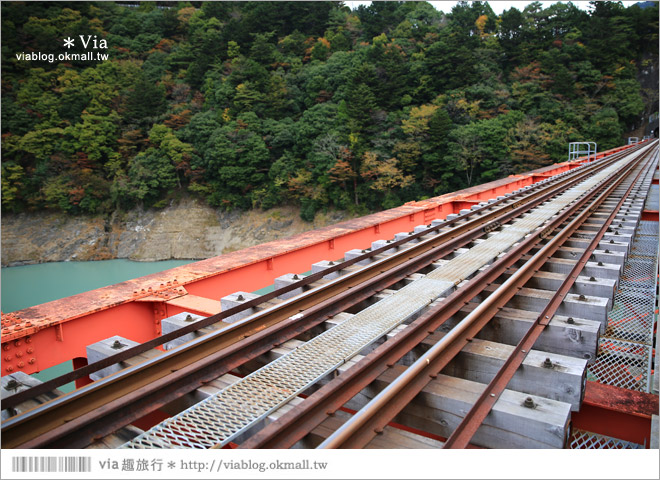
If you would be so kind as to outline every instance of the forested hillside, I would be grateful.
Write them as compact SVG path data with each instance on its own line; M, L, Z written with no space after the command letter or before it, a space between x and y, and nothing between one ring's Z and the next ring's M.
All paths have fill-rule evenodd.
M2 209L6 212L58 209L71 213L105 213L138 205L158 207L185 193L200 196L211 205L226 208L267 208L285 203L301 205L302 218L311 219L317 210L330 207L361 213L451 191L566 159L568 141L597 141L599 151L624 143L623 134L639 126L643 115L657 111L657 93L643 91L637 78L641 68L657 67L658 6L625 8L616 2L595 2L587 13L566 2L543 9L540 2L496 16L486 2L464 2L445 14L422 2L377 2L353 11L339 2L163 2L124 6L111 2L2 2ZM30 54L107 53L107 60L67 59L52 62L18 57ZM74 48L64 48L65 38L75 39Z

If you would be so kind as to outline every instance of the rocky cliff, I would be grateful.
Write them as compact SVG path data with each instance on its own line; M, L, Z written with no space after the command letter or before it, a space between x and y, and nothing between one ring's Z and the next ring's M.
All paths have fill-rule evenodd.
M27 213L2 216L1 266L11 266L34 263L75 260L79 261L124 258L141 261L150 261L172 259L203 259L339 222L349 218L343 211L317 215L312 224L300 219L298 208L284 207L263 211L239 211L227 212L213 209L194 199L186 198L161 210L135 210L125 213L116 213L109 217L72 216L51 212Z

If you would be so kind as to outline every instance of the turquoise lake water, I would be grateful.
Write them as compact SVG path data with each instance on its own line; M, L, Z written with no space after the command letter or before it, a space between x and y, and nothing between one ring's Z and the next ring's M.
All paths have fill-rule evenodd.
M154 262L138 262L122 259L115 260L80 262L56 262L5 268L1 268L1 307L3 312L9 312L25 308L131 279L191 263L189 260L174 260Z
M174 260L154 262L136 262L123 259L82 262L57 262L2 268L0 281L1 309L6 313L58 299L164 270L192 262L188 260ZM71 361L45 370L34 376L44 381L65 373L71 370ZM67 392L73 390L73 384L61 386L60 390Z

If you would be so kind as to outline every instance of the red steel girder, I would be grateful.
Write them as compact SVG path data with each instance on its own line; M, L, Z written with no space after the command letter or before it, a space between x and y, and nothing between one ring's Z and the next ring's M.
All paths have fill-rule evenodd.
M336 264L325 270L308 276L292 284L266 294L225 311L216 314L177 330L150 340L94 363L85 366L39 385L6 398L3 402L12 406L37 394L49 391L63 384L82 378L98 370L149 350L181 336L210 325L238 312L272 299L282 294L312 283L331 273L388 250L442 228L453 225L462 219L462 215L421 232L412 234L407 238L392 242L382 247L370 251L352 259ZM531 199L526 202L519 201L504 207L500 210L487 212L479 219L470 221L447 234L439 235L436 239L413 246L408 252L419 250L427 243L435 244L446 237L448 242L434 254L439 255L448 248L457 248L468 242L482 231L478 228L465 235L474 222L482 225L484 231L489 231L504 222L530 209L561 191L580 181L580 177L563 180L556 186L562 185L560 190L551 189L547 192L543 190L531 195ZM173 285L161 285L168 292L173 291L176 297L187 291L174 282ZM162 296L160 290L156 291L149 289L141 294L149 298ZM141 297L135 302L124 307L152 304ZM489 204L492 207L504 202L506 197ZM602 164L588 168L597 170L604 168ZM160 303L161 309L167 308L168 304ZM168 300L172 295L166 295ZM256 323L257 319L250 323ZM228 328L233 329L236 325Z
M581 165L578 161L558 164L422 201L408 203L403 206L316 230L168 270L18 311L14 315L2 314L2 345L14 348L12 342L30 337L35 354L30 357L34 361L2 366L2 376L20 369L26 373L34 373L77 357L85 357L85 346L113 335L121 335L139 342L145 342L157 335L153 316L154 308L136 301L148 295L149 289L156 293L169 285L184 286L191 295L216 299L239 290L253 291L268 285L278 276L293 271L306 271L310 264L320 260L337 258L346 250L353 248L365 248L374 240L410 230L413 226L426 223L433 218L444 218L461 206L493 198L534 183L544 177L561 173ZM163 304L167 317L184 311L180 306ZM624 146L604 152L598 157L609 155L633 146ZM112 325L113 330L108 334L108 325ZM113 322L108 318L121 319Z
M572 414L573 427L599 434L648 446L650 445L652 415L659 415L659 400L658 395L626 389L614 386L588 381L586 386L584 399L580 411Z

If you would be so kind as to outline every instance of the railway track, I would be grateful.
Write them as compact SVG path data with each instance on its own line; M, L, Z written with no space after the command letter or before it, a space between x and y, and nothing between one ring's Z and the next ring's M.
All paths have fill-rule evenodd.
M618 280L607 277L629 247L625 232L636 225L631 212L657 159L657 142L617 154L483 204L445 221L439 221L352 255L343 262L326 262L321 270L266 294L211 317L191 320L185 327L141 345L120 348L121 352L50 382L23 391L2 400L8 419L1 424L3 448L79 448L104 444L135 448L212 448L234 443L246 448L279 448L295 446L350 447L411 445L465 447L471 441L482 446L518 446L565 447L570 433L570 412L580 408L588 362L595 357L598 335L605 329L603 312ZM75 391L35 406L35 396L51 395L56 386L118 364L128 367ZM138 436L125 427L157 409L165 409L174 416ZM500 432L497 416L524 423L523 429ZM447 417L435 423L422 421L429 410ZM552 432L534 439L524 435L525 429ZM579 337L568 346L552 339L556 336ZM161 345L171 345L192 339L163 353L155 348ZM428 407L422 399L443 403L440 409ZM520 367L534 372L523 380ZM497 349L507 351L498 357L488 353Z

